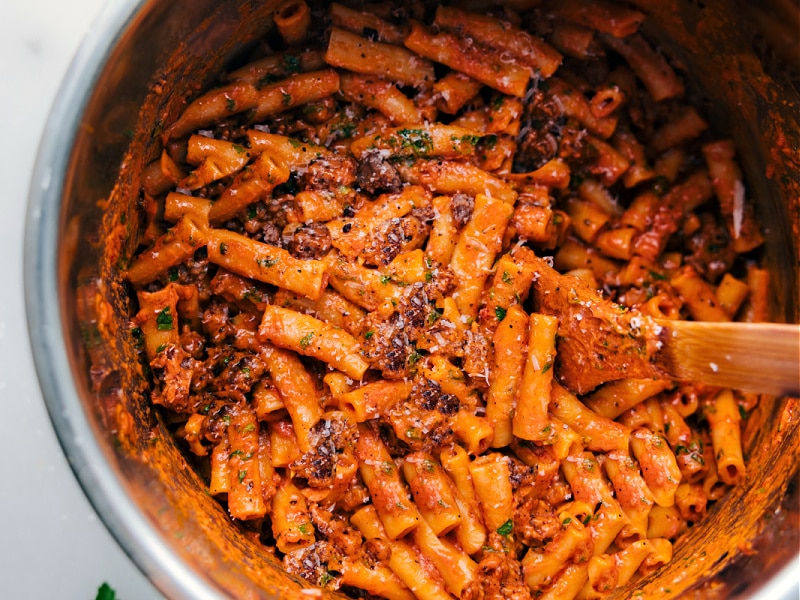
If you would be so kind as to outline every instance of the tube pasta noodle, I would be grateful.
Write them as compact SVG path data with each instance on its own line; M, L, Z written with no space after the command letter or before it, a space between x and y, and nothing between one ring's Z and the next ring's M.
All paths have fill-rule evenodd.
M530 70L513 62L503 62L498 52L492 53L481 52L481 48L465 41L461 36L445 31L434 33L432 29L415 22L404 42L407 48L433 61L444 64L501 92L518 97L523 97L530 78Z
M509 468L504 456L498 453L491 453L477 458L469 465L469 469L487 528L491 531L496 531L507 525L513 516L513 492L509 479Z
M253 61L227 74L226 79L232 82L243 82L255 85L278 79L284 78L293 72L305 72L317 70L325 66L320 50L306 49L298 52L288 51L275 53Z
M664 57L650 46L650 45L640 34L636 33L624 38L619 38L609 35L602 35L603 42L624 58L632 70L641 80L654 100L658 101L681 96L684 91L684 86Z
M276 546L283 552L287 552L311 545L314 540L314 528L312 524L306 500L297 487L290 480L285 480L278 488L272 501L272 532L276 540Z
M414 530L420 524L420 516L403 483L397 467L388 450L378 436L366 426L360 426L356 452L361 476L370 493L373 502L389 538L397 539Z
M441 467L432 456L422 453L415 453L406 457L402 467L404 476L412 492L416 504L422 516L435 534L440 536L450 531L461 523L462 518L446 476Z
M586 3L579 0L568 0L559 3L554 10L556 15L566 20L621 38L626 37L636 32L646 16L643 13L607 2L598 2Z
M588 530L579 521L570 519L568 523L540 553L529 549L522 562L527 585L532 589L536 590L548 587L557 577L558 573L571 562L581 562L581 558L588 560L592 548L591 537Z
M341 585L353 586L365 590L371 594L391 600L413 600L417 598L390 568L382 565L371 565L366 562L355 559L347 558L338 565L338 569L341 573Z
M403 47L372 41L333 26L331 32L325 56L326 63L363 75L369 75L403 83L407 85L420 86L433 82L434 78L433 64Z
M319 261L300 261L284 249L258 242L246 236L226 230L214 229L208 231L208 239L207 248L210 261L242 276L268 283L302 294L312 299L318 299L324 291L327 275L324 264Z
M528 340L528 318L522 309L515 305L507 310L503 320L498 326L493 338L494 344L495 367L487 396L486 414L493 427L492 447L505 447L513 440L512 425L512 415L515 411L518 392L522 378Z
M374 79L364 75L352 74L347 73L340 76L340 90L344 98L360 103L366 107L374 109L381 113L394 123L413 124L423 122L423 117L418 107L389 81Z
M591 102L560 78L554 77L548 83L550 91L561 107L565 116L574 118L593 133L605 139L610 137L616 129L617 121L615 116L608 115L598 117L592 109Z
M719 392L713 400L704 407L704 413L709 422L714 454L718 476L725 483L732 486L745 474L745 467L742 454L740 425L741 415L733 393L729 388Z
M584 445L588 450L610 452L617 450L627 451L630 429L616 422L596 414L582 404L577 397L557 383L552 383L549 412L574 430L582 437Z
M316 388L312 379L300 360L295 354L282 349L274 348L263 354L269 371L291 420L296 435L299 448L304 452L309 451L311 444L309 435L313 427L318 423L322 416L322 410L319 404Z
M358 354L356 348L359 342L346 332L308 315L287 309L269 306L265 310L259 330L259 338L301 354L319 359L342 371L354 379L360 379L369 366Z
M449 114L455 114L477 96L483 85L482 83L454 70L435 82L433 86L433 90L437 98L437 107L443 112Z
M369 12L361 12L334 2L330 4L328 11L331 21L334 26L356 33L361 33L367 30L374 31L378 41L398 45L402 45L404 38L404 34L401 28Z
M256 104L253 110L251 120L256 123L282 113L295 107L325 99L338 91L340 83L338 73L331 68L305 73L297 73L275 83L267 85L259 90Z
M569 371L591 378L639 350L613 346L612 323L621 314L634 332L649 318L762 321L768 317L769 277L759 261L763 240L733 142L692 105L671 59L645 37L644 13L615 3L565 0L539 8L535 0L504 2L502 11L482 0L427 9L420 3L328 3L289 0L277 4L274 30L214 86L198 91L156 135L151 161L138 174L141 203L137 221L118 224L115 235L134 231L138 239L110 240L105 252L132 292L130 330L120 334L136 346L154 405L208 483L208 491L254 539L273 540L271 551L289 572L320 588L399 600L601 598L630 593L638 580L669 562L675 545L746 472L745 429L758 397L648 376L629 368L603 385L570 383ZM593 365L572 365L567 357L575 333L595 336L610 349ZM550 279L571 293L554 310L545 292ZM83 331L89 348L103 326L99 322Z
M447 589L456 596L461 596L462 592L476 578L477 564L447 539L438 537L426 522L422 521L413 533L414 539L422 555L428 559L441 574Z
M471 219L460 234L451 258L450 267L454 273L457 284L457 288L453 295L460 313L472 317L477 315L479 300L487 276L497 254L501 247L505 230L512 214L512 207L503 201L480 194L475 198L475 208Z
M474 196L478 194L483 194L494 199L498 199L511 205L516 200L517 194L512 185L500 178L472 164L454 161L436 160L417 160L411 165L398 163L397 168L399 175L405 182L429 187L432 191L442 194L451 194L462 193Z
M552 425L548 412L553 384L553 367L556 355L556 333L558 329L558 319L551 316L535 313L530 315L528 333L528 349L521 380L516 406L512 420L512 431L516 437L533 441L545 441L553 435Z
M480 15L461 10L455 7L438 5L433 25L443 28L457 31L460 35L467 36L482 44L513 56L516 61L536 71L546 78L551 76L561 63L561 55L542 39L523 31L511 23L502 22L489 16Z
M279 34L286 44L290 46L298 44L304 41L307 37L309 28L311 24L311 12L309 6L302 0L287 0L278 5L275 11L273 18Z
M422 600L446 600L451 597L444 587L444 583L438 573L427 573L430 569L426 567L425 560L416 549L404 542L388 540L383 526L378 518L374 506L369 505L357 510L350 519L353 525L358 528L367 540L386 540L391 552L388 562L389 566L408 587L416 597Z

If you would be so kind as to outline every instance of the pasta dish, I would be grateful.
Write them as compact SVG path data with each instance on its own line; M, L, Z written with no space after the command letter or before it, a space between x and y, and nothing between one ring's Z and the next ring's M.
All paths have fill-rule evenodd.
M262 45L220 77L217 85L189 99L182 113L159 131L164 151L142 174L140 246L126 271L138 305L133 321L157 405L193 466L232 518L310 587L398 600L600 598L667 563L681 536L746 472L740 432L759 396L658 377L638 368L659 344L637 326L647 319L766 320L768 280L757 259L762 237L731 140L713 131L672 63L638 31L646 15L620 4L566 0L550 3L521 0L499 6L478 0L460 6L399 3L308 5L302 0L282 3ZM599 364L573 364L559 358L559 346L587 335L601 336L607 322L624 322L628 345L611 345Z

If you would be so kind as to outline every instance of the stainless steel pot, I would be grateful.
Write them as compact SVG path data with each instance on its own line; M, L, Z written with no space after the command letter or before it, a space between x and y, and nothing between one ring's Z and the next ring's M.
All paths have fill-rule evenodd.
M139 168L153 158L162 121L176 116L183 100L209 81L268 25L275 3L251 0L127 1L109 3L75 59L54 106L44 134L31 190L25 249L28 320L38 373L51 418L74 472L100 516L127 553L164 594L173 598L276 598L301 588L300 582L284 574L273 556L232 525L221 507L208 496L156 415L147 408L145 383L135 361L126 321L127 296L115 256L130 256L131 247L111 248L106 244L114 227L135 231ZM633 3L650 15L646 33L686 67L692 89L719 130L730 131L739 148L750 189L768 233L766 257L774 285L773 309L776 320L799 321L798 265L800 230L800 129L797 90L788 82L780 82L764 72L736 11L728 2L638 0ZM668 567L634 586L647 598L721 597L797 598L800 576L798 528L798 449L800 445L800 400L784 399L761 406L745 435L750 464L747 479L714 507L706 521L691 531ZM629 597L634 589L625 589L613 597Z

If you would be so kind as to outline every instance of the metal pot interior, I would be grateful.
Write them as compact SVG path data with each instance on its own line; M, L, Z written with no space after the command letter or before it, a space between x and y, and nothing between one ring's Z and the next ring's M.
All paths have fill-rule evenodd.
M86 61L92 91L76 90L68 96L76 116L73 130L62 135L64 168L38 199L44 214L29 236L36 268L27 285L34 329L44 327L40 315L50 329L33 335L48 405L68 456L87 493L122 546L169 597L199 597L223 594L241 598L276 598L303 585L283 572L275 558L243 531L235 527L179 451L157 413L148 406L146 381L127 326L130 299L120 272L135 246L140 169L158 154L158 134L165 123L177 116L185 99L213 80L215 74L249 48L268 26L276 1L160 2L149 0L119 12ZM765 253L773 284L773 309L775 321L799 321L798 240L800 233L800 172L797 91L765 74L757 57L742 50L751 46L737 12L726 1L672 2L637 0L633 3L649 15L645 33L685 68L694 95L717 130L730 132L740 150L751 196L758 199L758 213L768 232ZM793 577L796 592L798 537L798 453L800 429L798 398L762 402L744 437L750 463L746 481L717 503L703 524L692 529L666 568L634 585L643 597L721 597L756 593L771 579ZM613 597L630 597L634 589L623 589ZM51 128L71 126L68 120ZM52 147L43 156L57 156Z

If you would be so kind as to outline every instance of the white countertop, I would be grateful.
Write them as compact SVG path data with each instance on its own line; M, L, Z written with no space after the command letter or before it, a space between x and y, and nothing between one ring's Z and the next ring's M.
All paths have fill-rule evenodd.
M23 292L22 247L29 180L44 122L72 57L104 0L4 0L0 18L0 113L4 119L0 139L0 181L4 182L0 194L0 263L7 287L0 297L0 457L0 573L0 598L19 599L93 600L104 581L116 590L118 600L143 600L163 598L117 545L86 499L66 461L51 424L37 383L26 326Z

